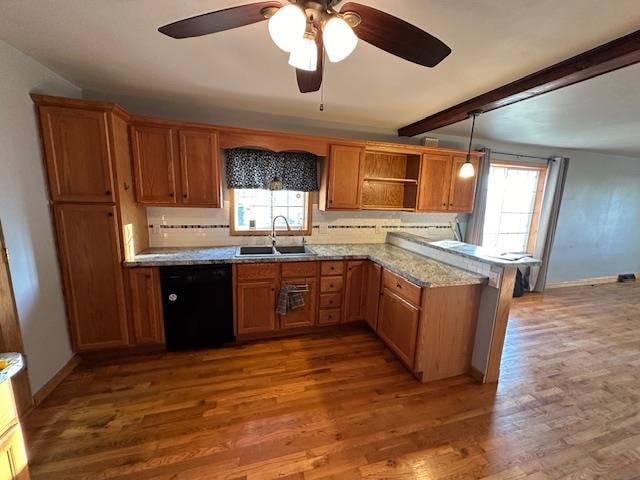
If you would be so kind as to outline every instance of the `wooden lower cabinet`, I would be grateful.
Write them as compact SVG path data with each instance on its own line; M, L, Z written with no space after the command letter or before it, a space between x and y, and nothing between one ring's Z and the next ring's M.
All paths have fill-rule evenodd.
M7 380L0 384L0 480L27 480L30 478L28 468L28 464L24 441L20 424L17 416L11 382Z
M419 308L411 304L395 293L385 287L382 292L380 302L377 329L378 334L409 368L413 369L416 350L416 345L420 312Z
M366 266L366 295L365 299L366 303L365 312L365 318L367 322L374 331L377 329L378 313L382 273L382 267L374 262L369 262Z
M164 344L163 314L159 273L158 268L129 268L128 275L131 321L133 333L133 342L137 345L143 345Z
M276 330L277 322L276 306L278 291L278 284L277 279L266 279L264 280L243 281L236 284L236 310L237 332L238 335L270 332Z
M26 480L30 479L27 458L21 429L19 425L15 425L5 432L0 439L0 480Z
M129 344L126 308L119 242L116 220L116 208L110 205L94 204L56 204L54 208L59 249L72 343L76 352L122 347Z
M346 268L344 298L343 318L343 322L347 322L361 320L365 318L366 304L366 287L367 269L368 261L349 261Z
M308 287L308 291L302 293L305 305L304 306L287 312L286 315L279 315L280 324L279 325L282 329L299 327L312 326L316 323L316 318L318 310L317 300L318 294L318 283L316 277L309 277L307 278L293 278L283 279L281 283L285 283L292 285L304 286Z

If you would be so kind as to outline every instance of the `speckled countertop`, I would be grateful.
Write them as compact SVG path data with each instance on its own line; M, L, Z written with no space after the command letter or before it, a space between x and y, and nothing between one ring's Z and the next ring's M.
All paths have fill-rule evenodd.
M0 353L0 363L8 362L8 365L0 370L0 384L8 380L18 373L22 369L24 365L23 360L23 356L19 353L10 352L6 353Z
M237 247L181 248L157 248L144 251L132 260L124 263L127 267L238 263L273 262L327 260L362 260L369 259L381 265L387 269L423 287L430 287L479 284L486 282L486 277L469 272L388 244L339 244L337 245L311 245L307 247L316 255L298 256L235 257Z
M453 240L448 240L432 241L428 239L414 234L401 232L389 232L388 236L404 239L419 244L424 245L446 252L451 253L468 258L492 265L501 267L510 266L531 266L540 265L541 261L532 257L526 256L516 260L510 260L503 257L505 254L471 244L466 243Z

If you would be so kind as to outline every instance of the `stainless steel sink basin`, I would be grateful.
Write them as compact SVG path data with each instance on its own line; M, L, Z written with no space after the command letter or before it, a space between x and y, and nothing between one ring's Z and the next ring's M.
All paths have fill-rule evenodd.
M295 246L280 246L276 247L275 252L270 246L245 246L237 248L235 256L238 257L249 257L247 256L258 257L285 256L312 256L317 254L307 247L302 245L297 245Z
M237 248L236 256L254 255L258 255L262 256L267 255L273 255L274 253L272 247L268 246L245 246Z

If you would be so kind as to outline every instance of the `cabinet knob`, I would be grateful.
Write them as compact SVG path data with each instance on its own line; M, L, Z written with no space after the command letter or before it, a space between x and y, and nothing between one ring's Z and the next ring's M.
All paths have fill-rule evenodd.
M335 286L332 284L330 284L330 288L333 288Z
M442 206L446 206L446 203L443 203Z
M170 194L169 192L169 197L173 198L174 197L174 193L172 191Z
M188 196L185 192L183 195L183 199L184 197L186 199Z
M329 300L329 304L333 304L333 300Z
M145 276L147 279L151 279L151 275L150 274L146 274Z
M449 203L449 206L453 206L453 203Z
M111 190L106 190L105 193L106 195L110 195L112 194Z
M400 289L403 287L399 284L399 283L395 286Z
M107 212L107 216L109 217L113 217L113 213L111 212Z

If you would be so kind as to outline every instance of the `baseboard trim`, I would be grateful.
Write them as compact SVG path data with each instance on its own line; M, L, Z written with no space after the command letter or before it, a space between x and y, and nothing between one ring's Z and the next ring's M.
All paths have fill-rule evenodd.
M474 367L470 366L468 374L475 380L480 383L484 383L484 374Z
M569 287L597 285L601 284L616 283L619 276L615 275L613 276L595 277L571 281L551 283L546 285L546 289L552 289Z
M77 367L80 362L80 358L74 354L71 358L50 380L33 395L33 402L36 407L42 403L63 380Z

